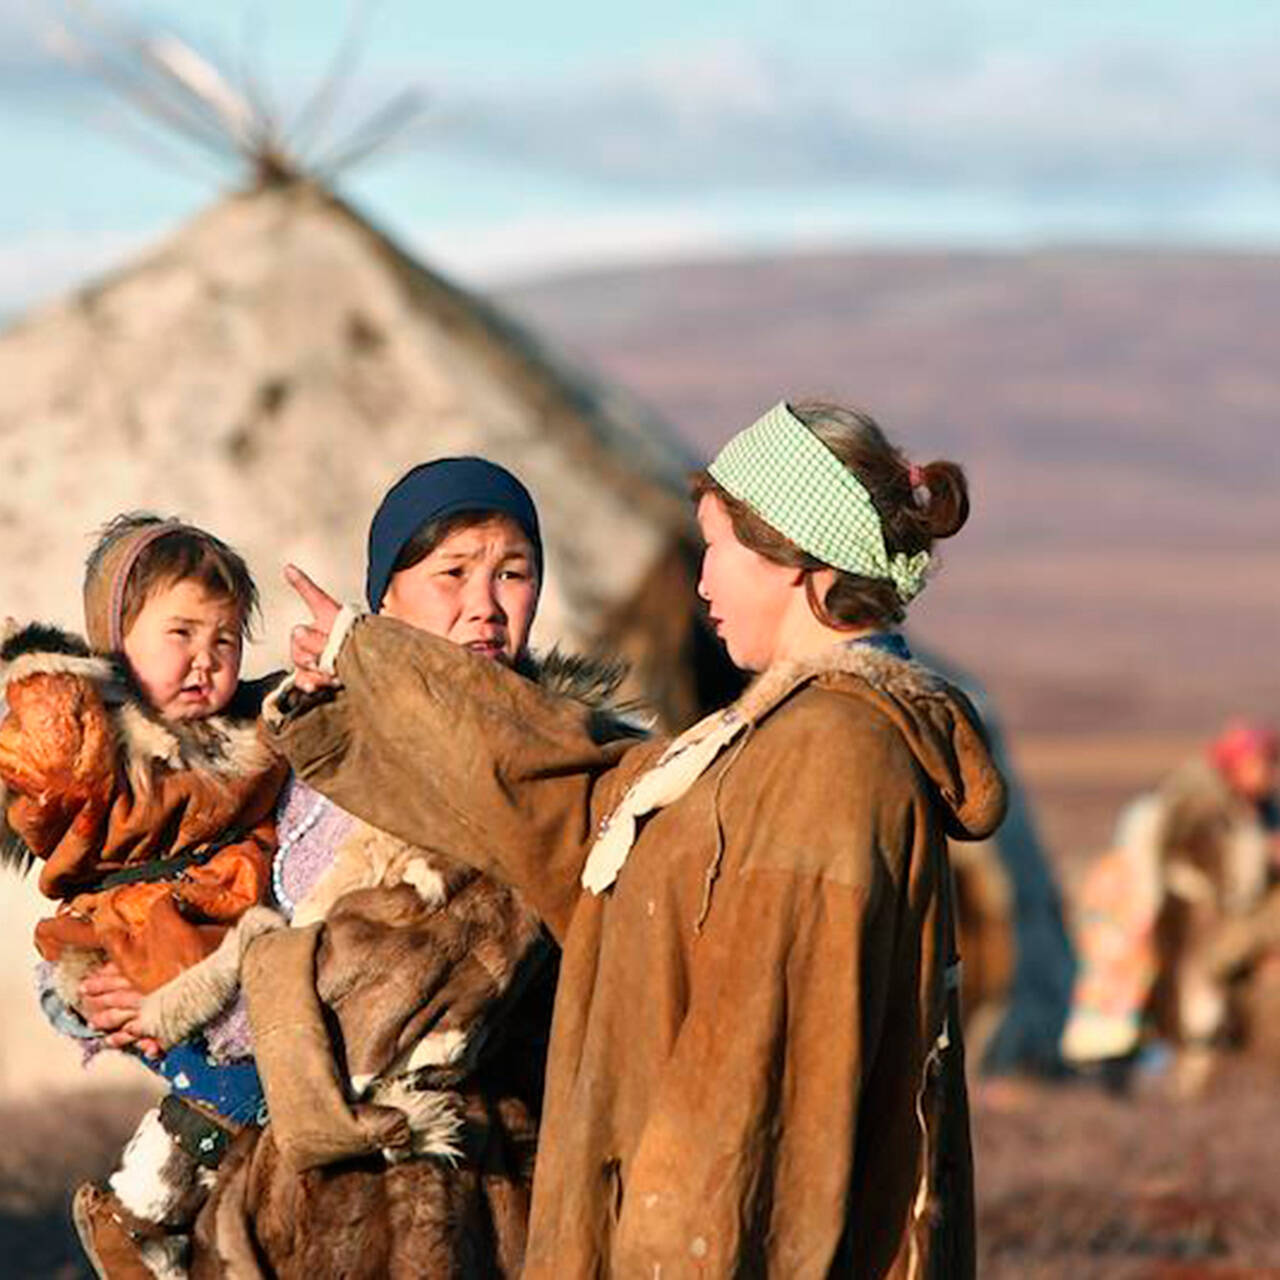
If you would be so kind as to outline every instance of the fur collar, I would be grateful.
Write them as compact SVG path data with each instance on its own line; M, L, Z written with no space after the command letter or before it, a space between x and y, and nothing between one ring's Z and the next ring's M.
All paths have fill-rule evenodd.
M993 830L1003 815L1005 800L1004 784L992 760L978 717L964 696L923 665L884 650L855 642L835 645L802 659L778 663L760 675L734 704L703 719L673 741L651 768L634 780L613 812L602 821L583 868L582 886L598 896L613 885L637 837L639 822L649 814L677 802L732 742L740 741L794 693L812 683L829 684L870 704L894 723L945 805L952 834L981 837Z
M50 626L34 623L24 628L8 627L0 644L0 716L7 714L6 695L11 684L38 674L68 674L84 679L96 688L108 712L125 776L137 795L149 792L153 766L159 764L173 770L192 770L225 782L252 777L269 769L276 757L256 725L261 698L256 685L243 684L227 710L207 719L178 722L164 720L144 702L120 659L92 654L82 638ZM29 853L6 824L0 811L0 862L26 870L30 863ZM7 809L7 795L0 786L0 809Z
M0 647L0 697L7 689L9 684L35 674L65 672L78 675L102 685L110 684L116 675L114 664L106 658L92 656L88 646L80 637L45 624L34 623L20 629L11 621L6 625Z
M779 663L759 675L734 705L738 714L749 724L756 723L804 684L826 677L853 676L897 701L912 702L938 696L946 690L945 682L935 673L917 662L871 646L854 642L834 645L810 657Z
M929 779L944 810L948 834L961 839L983 839L993 833L1002 821L1007 803L1007 787L993 756L979 713L963 692L921 663L864 643L843 643L799 661L782 663L762 675L735 705L748 724L754 724L801 687L812 683L832 687L865 703L896 726L922 773Z
M639 701L619 697L619 692L629 673L629 666L623 661L566 653L555 647L545 655L526 654L517 666L516 670L552 696L569 698L584 705L590 712L589 728L594 740L602 744L614 740L646 737L653 728L654 718Z

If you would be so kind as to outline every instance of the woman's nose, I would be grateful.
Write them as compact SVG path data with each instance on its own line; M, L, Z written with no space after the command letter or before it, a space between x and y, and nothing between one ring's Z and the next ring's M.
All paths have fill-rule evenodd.
M483 575L476 575L470 583L467 599L468 611L475 618L495 619L505 615L499 600L495 580Z

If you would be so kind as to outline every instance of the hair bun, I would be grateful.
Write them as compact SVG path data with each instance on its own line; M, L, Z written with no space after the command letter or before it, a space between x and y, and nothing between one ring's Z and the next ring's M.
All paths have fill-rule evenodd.
M965 525L969 514L969 502L967 482L963 469L957 464L944 460L936 460L919 468L920 485L915 490L922 520L932 538L938 539L953 536Z

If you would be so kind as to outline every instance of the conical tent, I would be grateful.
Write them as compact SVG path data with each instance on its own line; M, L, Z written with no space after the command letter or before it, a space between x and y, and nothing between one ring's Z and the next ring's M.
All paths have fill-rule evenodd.
M181 515L223 536L246 555L263 591L263 642L246 660L250 672L269 670L283 661L289 627L302 613L279 571L291 559L345 599L361 598L367 524L383 492L409 467L430 457L475 453L508 465L527 482L540 508L548 567L534 644L621 654L632 662L631 691L674 727L726 693L727 662L700 619L694 587L698 548L684 477L693 460L670 432L625 395L574 369L513 322L411 259L347 205L316 183L296 179L225 198L135 264L23 319L0 335L0 467L7 479L0 505L6 554L0 562L0 613L81 629L80 570L96 529L120 510L146 509ZM43 1023L25 977L8 984L0 1008L7 1032L0 1050L0 1095L74 1080L77 1055ZM10 974L26 974L34 960L29 931L43 908L33 882L0 881L0 910L9 926L0 956Z
M10 482L0 509L9 549L0 570L0 607L11 614L79 625L78 572L92 530L119 510L142 508L180 514L223 535L245 553L262 582L270 662L277 660L296 607L280 582L280 564L292 558L345 597L359 598L367 523L381 494L405 469L427 458L473 452L510 466L530 485L543 517L548 569L535 643L612 648L632 660L639 692L671 723L686 721L704 704L696 673L695 532L684 487L691 457L670 431L623 394L570 367L512 321L411 259L343 202L318 184L298 179L226 198L131 267L19 322L0 338L0 461Z

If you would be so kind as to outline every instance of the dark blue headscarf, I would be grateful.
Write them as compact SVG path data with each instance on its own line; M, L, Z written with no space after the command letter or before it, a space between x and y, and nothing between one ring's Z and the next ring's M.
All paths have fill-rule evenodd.
M489 513L508 516L523 530L533 546L537 570L541 577L542 547L537 511L528 490L509 470L476 456L440 459L415 466L388 491L374 516L369 530L366 587L368 605L374 613L380 608L399 553L425 523L465 512Z

